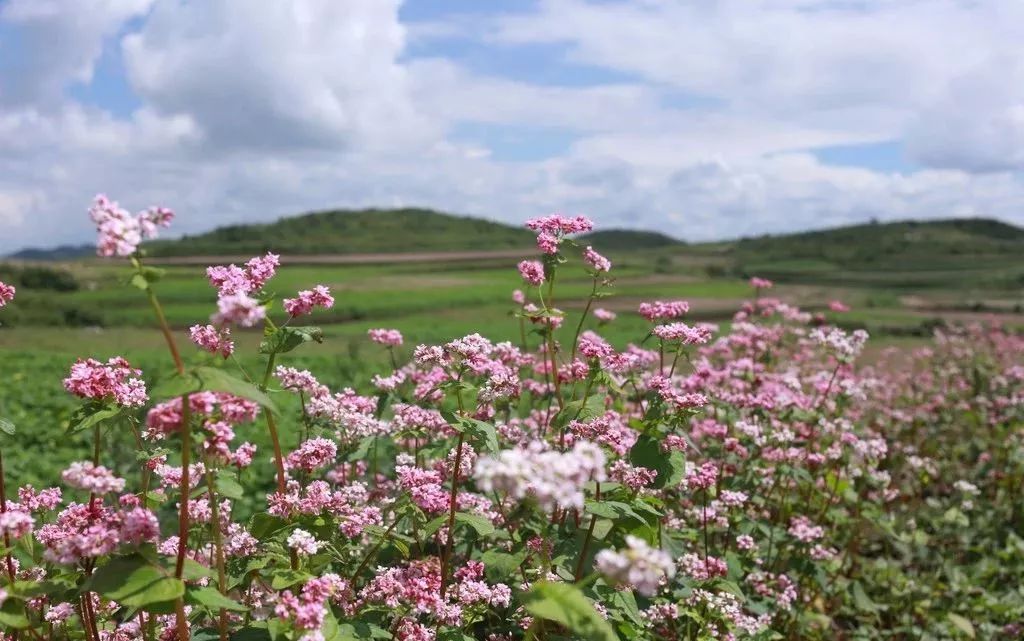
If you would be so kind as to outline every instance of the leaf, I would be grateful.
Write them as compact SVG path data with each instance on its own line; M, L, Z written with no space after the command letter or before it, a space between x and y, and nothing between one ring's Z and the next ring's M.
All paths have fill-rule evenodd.
M455 514L455 521L465 523L471 527L481 536L485 536L494 532L495 528L492 522L484 517L473 514L459 512Z
M154 386L150 393L153 398L165 398L180 397L186 394L200 391L202 385L199 379L191 372L186 372L184 375L176 373L159 382L158 384Z
M212 569L192 559L186 557L184 561L183 572L183 579L192 581L204 578L212 578L214 574Z
M149 289L152 283L159 281L165 273L165 270L160 268L137 265L139 272L133 275L129 280L130 284L144 291Z
M271 585L274 590L280 590L310 579L311 575L305 572L287 569L278 571L274 573Z
M223 469L218 471L217 476L215 481L216 489L219 495L234 500L239 500L243 498L245 493L243 488L235 478L234 473L228 470Z
M877 604L871 600L864 590L863 585L859 582L854 582L852 585L852 591L854 600L854 604L857 610L867 612L877 612L879 608Z
M248 610L247 607L223 595L217 590L211 587L198 587L196 588L189 588L186 595L186 601L190 603L205 606L213 610L218 610L222 609L243 612Z
M230 641L271 641L270 634L266 627L260 627L250 626L235 631L230 634Z
M318 327L282 327L271 330L260 344L259 349L260 354L277 354L291 351L300 345L307 342L323 343L323 331Z
M138 554L125 557L116 557L99 567L85 585L86 590L95 592L124 606L140 608L149 604L174 600L182 596L185 590L184 582L168 574L164 569L151 563Z
M7 419L0 417L0 432L13 436L16 432L14 423Z
M489 550L483 553L480 559L484 564L485 572L488 578L494 582L498 582L514 574L524 561L526 556L525 550L521 550L514 554L493 550Z
M424 526L423 535L425 537L430 537L439 530L446 523L448 516L439 516L429 522Z
M254 385L229 374L225 370L209 367L197 367L194 371L201 381L202 389L227 393L257 402L268 410L276 414L279 412L276 406L268 396Z
M0 624L6 628L19 629L26 628L30 625L23 602L12 598L5 601L0 609Z
M122 408L110 402L96 401L94 400L87 403L78 408L70 417L68 427L68 433L74 433L81 432L109 419L113 418L121 414Z
M474 439L484 450L493 452L498 451L499 447L496 430L492 424L472 418L466 417L457 417L456 430L471 435Z
M678 451L673 451L666 455L661 449L657 440L645 435L639 438L630 451L629 458L632 464L655 470L657 475L652 486L657 489L678 484L685 472L685 459L682 453Z
M618 637L608 623L600 616L591 603L578 588L571 584L540 581L525 596L525 606L528 612L538 618L556 622L587 641L617 641Z
M572 401L566 404L563 409L558 412L552 421L553 428L560 428L564 427L573 420L588 421L598 417L605 413L605 399L603 395L592 395L585 399L580 399Z
M968 636L969 638L974 639L976 635L975 629L972 623L968 619L951 612L947 613L947 617L954 626Z

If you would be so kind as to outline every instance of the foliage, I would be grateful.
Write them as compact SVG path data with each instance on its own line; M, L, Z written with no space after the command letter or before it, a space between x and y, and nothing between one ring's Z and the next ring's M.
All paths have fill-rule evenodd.
M320 379L293 365L327 365L337 360L310 358L331 335L303 323L306 310L282 316L270 290L277 259L258 257L214 284L218 325L196 342L203 350L183 358L158 297L176 291L172 273L160 278L133 253L133 293L149 303L172 358L131 364L117 358L78 362L64 383L37 376L48 364L30 356L5 357L0 397L1 481L37 473L36 488L0 484L0 629L5 637L63 639L460 640L895 639L1020 638L1024 609L1018 578L1024 544L1018 495L1024 476L1023 336L996 325L941 329L929 348L894 353L871 365L857 365L867 337L764 294L764 280L726 328L680 321L690 306L679 300L641 304L635 344L612 344L602 337L627 319L595 324L589 312L612 292L607 262L585 254L585 305L570 315L558 308L579 266L569 231L587 227L589 220L551 217L530 222L543 252L543 279L507 307L512 340L496 343L478 334L412 347L396 332L371 332L365 359ZM68 428L60 437L31 428L35 412ZM256 341L229 342L246 323L264 327ZM321 287L322 307L335 302Z

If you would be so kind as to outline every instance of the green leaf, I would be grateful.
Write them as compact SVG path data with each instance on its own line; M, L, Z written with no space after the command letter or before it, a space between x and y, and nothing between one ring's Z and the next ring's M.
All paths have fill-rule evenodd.
M678 451L672 451L667 455L660 448L659 442L647 435L640 436L630 451L629 456L631 464L655 470L657 474L652 487L659 489L668 486L673 486L679 483L685 473L685 459L682 453Z
M525 606L528 612L535 617L555 622L565 627L586 641L617 641L618 637L608 623L600 616L591 603L578 588L571 584L540 581L525 596Z
M876 612L880 609L877 604L871 600L864 590L863 585L859 582L854 582L852 585L852 593L856 609L865 612Z
M303 343L310 342L323 343L323 331L318 327L280 327L272 330L266 334L264 340L260 343L259 350L260 354L277 354L291 351Z
M485 536L494 532L495 528L491 521L481 516L473 514L459 512L455 514L455 521L465 523L471 527L481 536Z
M448 516L439 516L429 522L424 526L423 535L425 537L430 537L439 530L446 523Z
M186 372L184 375L176 373L159 382L153 388L149 394L154 398L164 398L180 397L186 394L200 391L202 385L199 379L191 372Z
M516 573L517 569L521 566L526 557L525 549L514 554L498 551L493 549L483 553L480 559L484 564L486 574L488 578L494 582L498 582Z
M192 559L186 557L184 561L183 572L183 579L192 581L204 578L212 578L214 574L212 569Z
M270 633L266 627L249 626L235 631L230 634L230 641L271 641Z
M603 395L593 395L585 399L580 399L572 401L566 404L563 409L558 412L552 421L552 426L559 429L568 425L571 421L576 420L585 422L601 416L605 413L605 399Z
M243 612L248 610L247 607L223 595L217 590L211 587L190 587L186 594L186 601L195 605L201 605L214 610L218 610L222 609Z
M305 572L287 569L289 570L281 570L274 573L271 585L274 590L282 590L298 583L303 582L311 578L311 575Z
M947 617L954 626L969 637L969 638L974 639L976 635L975 629L972 623L967 619L959 615L949 612L951 613L947 613Z
M9 420L5 418L0 417L0 432L13 436L16 432L14 423Z
M277 407L269 397L254 385L229 374L225 370L209 367L198 367L194 370L202 385L202 389L206 390L223 392L251 400L256 402L275 414L279 413Z
M29 627L29 621L22 601L11 598L4 602L2 607L0 607L0 626L13 629L21 629Z
M133 275L129 280L130 284L143 291L148 290L152 283L159 281L165 273L164 269L153 267L145 267L138 265L139 272Z
M480 445L484 450L492 452L496 451L500 448L497 438L496 429L492 424L472 418L466 417L457 417L456 429L461 432L468 434L472 437L476 444Z
M85 585L86 590L95 592L124 606L140 608L149 604L175 600L183 595L185 587L182 581L168 574L164 569L151 563L138 554L125 557L116 557L99 567Z
M81 406L74 412L69 420L68 429L68 433L75 433L83 431L121 414L122 408L111 402L98 401L94 400Z
M239 500L243 498L245 493L243 488L236 479L234 473L225 469L217 471L217 476L215 482L217 493L221 496L234 500Z

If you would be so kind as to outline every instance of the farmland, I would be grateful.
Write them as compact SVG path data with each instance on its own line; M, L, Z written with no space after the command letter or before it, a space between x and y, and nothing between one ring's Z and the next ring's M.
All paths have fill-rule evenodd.
M993 635L1024 614L1024 604L1006 587L1019 540L1007 535L1022 517L1006 499L1023 477L1016 452L993 447L1016 437L1023 272L1020 231L980 220L843 229L804 235L688 246L663 236L613 232L558 242L567 262L549 259L545 288L527 287L516 267L518 234L499 228L494 245L474 235L464 246L422 240L399 259L379 255L379 229L352 243L365 253L289 253L259 296L269 318L319 325L323 344L303 343L304 330L273 325L234 328L234 353L227 360L191 346L187 332L231 296L207 282L205 264L244 260L243 249L265 247L268 231L236 230L154 246L150 272L94 258L33 263L14 260L0 268L0 278L19 287L0 328L0 415L18 428L3 444L4 476L10 486L50 487L62 474L73 483L85 451L146 495L155 471L163 489L146 504L164 530L189 521L175 505L177 435L188 419L173 406L190 379L201 385L196 455L212 468L189 503L193 545L209 550L202 510L224 498L232 521L269 540L255 561L228 550L228 559L193 553L199 571L220 571L219 588L180 587L195 607L189 616L209 634L228 630L227 608L255 610L254 579L285 587L341 566L370 595L376 584L367 562L407 564L439 587L469 580L445 568L455 557L482 558L476 590L495 590L491 608L507 608L504 590L524 577L535 586L514 596L530 612L593 640L694 638L747 630L752 638L872 638L870 630L898 639ZM104 385L117 366L102 363L115 354L128 357L159 404L147 415L116 400L125 387L95 394L93 383L60 383L76 358L98 359L80 366ZM520 609L504 620L467 601L465 615L444 619L442 604L426 616L457 640L535 628ZM342 608L324 613L325 638L386 638L388 625L427 626L366 603L354 619ZM142 545L139 553L113 557L89 588L112 600L122 593L116 563L135 563L133 571L169 573L173 550ZM309 496L317 469L339 456L331 481L350 489L353 503L321 514ZM311 315L282 309L279 301L316 284L328 287L334 299ZM158 298L184 360L175 376L146 292ZM464 445L479 464L465 469L459 511L455 508L459 473L443 488L443 463L417 468L420 458L460 465ZM155 588L135 601L147 620L180 607ZM604 243L612 271L580 263L580 246ZM461 431L403 423L410 409L455 424ZM532 561L525 535L551 539L555 555ZM405 342L388 348L366 335L379 327L399 329ZM243 400L265 415L269 430L246 414L212 407ZM518 491L513 478L520 474L580 493L578 501L538 483ZM647 556L646 579L615 570L631 555ZM596 456L603 462L591 481L570 471ZM39 547L18 545L19 560L46 564ZM235 437L256 448L254 458L222 449ZM56 582L53 599L74 598L83 587ZM313 629L297 615L278 614L295 634ZM256 618L243 632L267 640L270 626ZM584 312L597 306L619 314L609 325ZM410 360L418 344L447 346L434 355ZM761 421L768 422L784 449L760 438ZM6 619L0 610L0 624L33 625L38 614ZM637 310L648 300L689 301L688 313L674 303ZM525 289L535 312L511 300L515 289ZM276 369L275 365L314 371L317 381ZM459 547L436 534L447 518ZM522 449L528 431L550 449ZM331 554L315 554L321 542L296 535L332 540ZM194 256L177 250L188 241L204 250ZM348 432L354 424L388 432ZM755 274L776 282L752 288ZM472 334L524 348L496 346ZM604 457L616 458L606 479ZM417 473L426 481L404 490ZM344 485L350 473L367 479Z

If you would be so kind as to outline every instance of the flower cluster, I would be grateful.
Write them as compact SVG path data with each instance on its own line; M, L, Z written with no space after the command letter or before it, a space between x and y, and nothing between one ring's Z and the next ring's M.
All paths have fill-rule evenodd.
M117 202L111 200L104 195L97 195L89 210L89 216L95 224L98 231L97 254L105 257L116 256L125 257L133 255L142 241L156 237L159 228L169 226L174 216L172 210L162 207L153 207L133 215L119 206Z
M148 399L145 383L141 378L134 378L141 375L141 370L134 369L127 360L121 357L113 357L105 363L92 359L79 360L71 366L69 376L63 380L64 388L69 392L82 398L98 400L111 399L119 405L127 407L141 407Z

